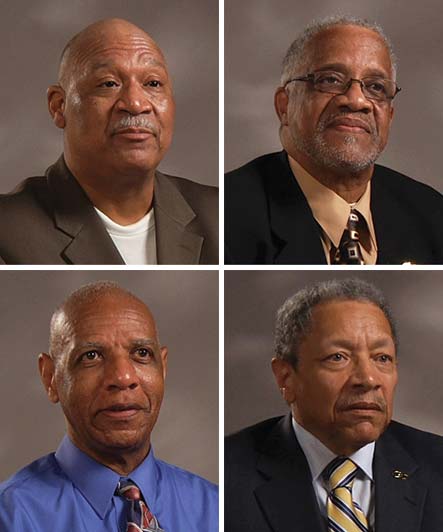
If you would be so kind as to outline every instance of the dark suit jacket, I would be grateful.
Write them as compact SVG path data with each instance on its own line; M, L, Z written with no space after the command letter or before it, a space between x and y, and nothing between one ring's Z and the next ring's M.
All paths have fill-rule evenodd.
M320 229L304 196L292 173L285 151L263 156L226 175L225 182L225 231L226 243L225 262L236 264L327 264L320 238ZM401 264L408 261L418 264L443 264L443 196L428 186L382 166L376 165L371 184L371 206L378 247L378 264Z
M124 264L122 258L84 191L70 172L62 157L48 169L45 176L28 178L12 192L0 196L0 262L10 264ZM156 228L157 259L159 264L218 264L218 192L216 188L202 185L181 178L168 176L156 171L154 190L154 208Z
M290 415L280 418L270 419L227 438L225 449L225 532L326 532L326 522L319 509L308 464L292 428ZM443 438L393 422L376 443L374 459L375 505L375 532L435 532L443 530ZM404 480L394 478L393 473L396 469L407 474L408 478Z

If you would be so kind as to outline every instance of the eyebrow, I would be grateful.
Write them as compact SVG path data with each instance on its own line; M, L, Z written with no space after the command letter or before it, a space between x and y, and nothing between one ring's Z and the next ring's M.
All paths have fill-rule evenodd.
M313 72L319 72L332 70L338 72L348 74L348 68L344 64L340 63L329 63L321 66L322 67L312 69ZM377 68L370 68L367 73L364 77L372 76L376 76L384 78L389 79L386 72Z
M102 62L94 63L92 64L92 68L93 70L104 69L118 69L118 67L115 63L111 62L107 61L109 62ZM164 63L154 58L150 58L146 61L143 61L141 64L144 66L152 66L159 67L165 70L166 70Z

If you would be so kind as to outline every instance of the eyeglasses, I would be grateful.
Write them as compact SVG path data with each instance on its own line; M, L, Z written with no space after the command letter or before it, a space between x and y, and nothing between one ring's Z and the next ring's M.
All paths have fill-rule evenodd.
M320 71L291 79L285 84L285 88L290 83L297 81L301 81L310 83L314 89L321 92L339 95L347 92L353 82L358 82L364 95L367 99L385 102L392 100L401 89L393 80L386 79L376 76L370 76L359 79L351 78L344 74L333 71Z

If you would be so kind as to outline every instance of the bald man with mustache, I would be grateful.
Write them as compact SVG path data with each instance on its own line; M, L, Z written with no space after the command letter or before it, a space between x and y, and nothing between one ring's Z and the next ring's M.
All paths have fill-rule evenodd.
M25 180L12 193L0 196L0 260L7 264L213 264L218 262L218 190L181 178L164 175L157 168L171 144L174 123L175 107L171 80L163 53L151 37L132 23L121 19L107 19L90 25L71 39L62 52L57 83L50 86L47 93L49 111L55 125L63 131L64 153L57 162L46 171L46 175Z

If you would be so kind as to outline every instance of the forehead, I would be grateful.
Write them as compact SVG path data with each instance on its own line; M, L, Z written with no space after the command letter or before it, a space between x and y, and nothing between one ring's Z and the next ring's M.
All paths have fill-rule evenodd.
M110 340L122 334L130 336L142 333L149 337L156 337L156 327L152 315L143 303L129 297L116 295L105 297L95 298L70 311L66 316L65 323L65 332L69 336L77 338L90 337L99 335Z
M95 69L102 67L111 66L120 63L150 66L156 66L166 70L166 63L162 53L154 41L147 35L141 32L118 31L114 32L104 31L87 37L78 43L73 53L73 64L81 71Z
M378 71L390 77L392 73L392 66L389 51L385 43L378 33L373 30L363 27L347 25L348 26L336 26L323 30L310 41L306 48L306 67L310 70L338 65L350 72L359 71Z
M392 338L392 333L390 325L382 310L377 306L371 302L347 300L336 300L318 304L312 311L312 326L307 338L312 337L313 339L334 337L355 338L361 338L363 334L369 334L373 336L384 336Z

